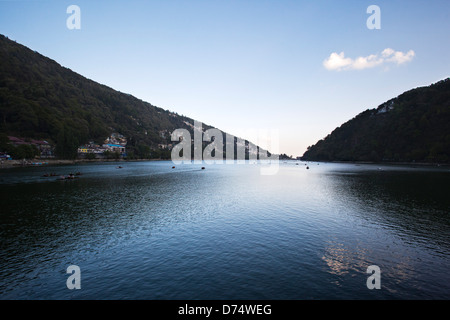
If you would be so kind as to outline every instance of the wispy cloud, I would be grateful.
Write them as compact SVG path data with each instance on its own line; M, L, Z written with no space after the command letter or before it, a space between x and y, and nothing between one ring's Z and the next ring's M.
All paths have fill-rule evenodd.
M329 57L323 61L323 64L326 69L331 70L339 71L346 70L359 70L376 67L385 64L389 63L393 63L399 65L410 61L415 57L415 53L412 49L405 53L400 51L396 51L390 48L386 48L379 54L374 54L364 57L358 57L354 59L345 57L344 52L339 53L339 54L335 52L331 53Z

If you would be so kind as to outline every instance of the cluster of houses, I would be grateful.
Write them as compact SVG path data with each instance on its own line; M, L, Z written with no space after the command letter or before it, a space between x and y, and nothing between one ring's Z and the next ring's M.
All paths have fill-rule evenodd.
M170 138L171 134L172 133L168 130L161 130L160 132L159 130L159 135L161 138L166 139ZM169 144L161 143L159 145L158 143L158 148L163 150L165 149L172 150L173 146L173 144Z
M102 145L96 144L92 141L85 145L78 147L78 158L86 158L90 155L96 158L105 158L108 153L117 154L122 158L126 156L126 149L127 141L124 136L114 132L111 136L106 139Z
M0 161L7 160L12 160L11 156L8 153L4 152L0 152Z
M158 144L158 148L161 149L163 149L172 150L173 146L173 144Z
M127 139L122 135L114 133L106 139L102 145L96 144L92 141L85 145L78 147L78 158L87 158L87 154L92 154L94 158L103 158L107 157L108 153L113 155L118 154L120 158L126 157L126 151ZM9 142L12 145L16 147L22 145L34 145L40 152L39 158L46 159L55 158L54 146L45 140L39 140L24 138L20 138L12 136L8 136ZM11 156L4 152L0 152L0 159L5 160L11 160Z
M20 145L33 145L39 150L40 154L40 158L53 158L55 157L54 152L54 147L48 142L44 140L39 140L20 138L12 136L8 136L9 142L12 145L16 147Z

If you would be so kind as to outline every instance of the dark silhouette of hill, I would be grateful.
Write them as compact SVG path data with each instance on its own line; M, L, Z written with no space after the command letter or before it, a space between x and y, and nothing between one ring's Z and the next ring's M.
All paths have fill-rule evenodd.
M309 147L302 157L303 160L322 161L362 161L379 162L383 161L396 162L427 162L450 163L450 79L448 78L429 86L412 89L384 103L375 109L366 110L334 130L330 135Z
M60 65L56 62L0 34L0 134L4 142L6 135L47 140L56 146L57 155L62 158L72 158L76 156L76 149L79 145L92 141L101 142L112 133L120 133L128 139L127 152L139 158L168 158L170 154L169 150L161 151L158 144L171 144L170 132L178 128L184 128L192 133L193 119L152 105L128 94L122 93L86 78ZM212 127L204 124L202 128L207 129Z

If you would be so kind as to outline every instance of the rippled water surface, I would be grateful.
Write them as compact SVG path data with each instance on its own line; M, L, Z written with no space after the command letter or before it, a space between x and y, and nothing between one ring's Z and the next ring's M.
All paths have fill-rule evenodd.
M171 162L132 162L119 164L103 163L62 166L4 169L0 170L1 211L0 216L0 299L450 299L450 172L448 168L422 168L349 164L309 163L309 171L303 162L282 162L276 175L260 175L260 164L206 165L205 171L198 165L173 166ZM78 265L81 271L81 290L69 290L66 286L68 265ZM381 269L381 290L368 290L366 268L375 264ZM83 174L73 181L58 181L56 177L41 177L48 171L59 175L78 171Z

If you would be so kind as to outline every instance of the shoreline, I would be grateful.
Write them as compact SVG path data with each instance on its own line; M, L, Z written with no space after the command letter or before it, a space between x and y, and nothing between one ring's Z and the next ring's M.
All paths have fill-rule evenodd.
M97 163L120 162L134 162L157 161L172 161L169 159L132 159L128 160L124 159L76 159L72 160L56 159L37 159L33 160L5 160L0 162L0 169L4 169L24 167L37 167L57 165L72 165L80 163ZM356 164L354 165L397 165L402 166L435 167L450 167L450 163L444 163L402 162L381 162L359 161L323 161L305 160L289 159L279 160L282 161L297 161L306 162L329 163Z
M374 165L392 165L411 166L430 167L443 167L450 166L450 164L448 163L437 163L415 162L380 162L360 161L308 161L311 162L332 163L353 164L357 164L361 165L365 164Z
M37 159L33 160L25 160L27 161L19 160L5 160L0 163L0 169L4 169L26 167L39 167L57 165L71 165L81 163L94 163L99 162L97 163L105 162L103 163L112 162L133 162L156 161L169 161L171 160L153 159L135 159L131 160L117 159L76 159L72 160L56 159Z

